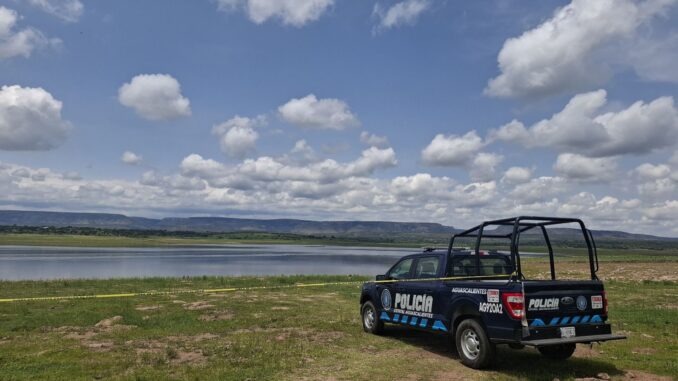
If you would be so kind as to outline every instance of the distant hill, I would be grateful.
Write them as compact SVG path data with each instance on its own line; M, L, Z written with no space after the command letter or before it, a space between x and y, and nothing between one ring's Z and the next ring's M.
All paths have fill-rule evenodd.
M448 238L452 233L460 231L451 226L434 223L371 221L316 221L293 219L255 219L212 217L165 218L159 219L126 216L119 214L0 210L0 225L7 226L60 227L77 227L121 229L162 230L173 232L207 232L211 233L248 232L284 233L304 235L333 235L345 237L389 237L396 235L401 238L430 238L441 240ZM678 238L670 238L616 231L599 230L593 232L596 240L620 242L658 242L677 243ZM578 230L566 228L549 228L549 235L554 239L581 239ZM501 227L502 232L508 227Z
M130 217L121 214L89 213L50 212L40 211L16 211L0 210L0 225L11 226L82 227L124 229L165 230L170 231L221 232L242 232L240 231L303 234L314 234L354 236L393 234L434 235L444 234L448 235L455 231L454 228L435 223L422 223L371 221L315 221L292 219L253 219L210 217L167 218L157 219Z

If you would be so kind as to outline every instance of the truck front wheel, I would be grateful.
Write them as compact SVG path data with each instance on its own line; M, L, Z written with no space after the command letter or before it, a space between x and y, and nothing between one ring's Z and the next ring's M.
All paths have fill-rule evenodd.
M378 317L376 309L371 301L367 301L362 305L361 312L362 322L364 331L370 333L376 334L380 334L383 332L384 324Z
M576 344L572 343L566 344L552 345L546 346L542 346L537 348L540 353L544 356L550 359L555 360L563 360L567 359L572 356L576 348Z
M495 353L495 345L490 342L484 329L476 319L465 319L456 327L455 341L458 353L463 364L475 369L479 369L487 367L493 360Z

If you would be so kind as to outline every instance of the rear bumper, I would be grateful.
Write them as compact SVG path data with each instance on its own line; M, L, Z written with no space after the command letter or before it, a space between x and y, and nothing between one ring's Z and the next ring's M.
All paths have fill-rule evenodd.
M534 347L553 345L575 343L588 343L618 340L626 339L626 336L621 335L607 334L602 335L580 336L577 337L563 338L539 339L535 340L524 340L519 343L527 346L536 346Z
M523 335L523 330L518 330L514 331L513 339L506 338L502 339L496 338L490 340L496 343L512 343L538 347L541 346L574 343L587 343L626 339L626 336L612 334L610 325L605 323L600 324L593 324L579 325L575 326L576 336L565 338L561 338L560 326L534 327L530 327L529 334Z

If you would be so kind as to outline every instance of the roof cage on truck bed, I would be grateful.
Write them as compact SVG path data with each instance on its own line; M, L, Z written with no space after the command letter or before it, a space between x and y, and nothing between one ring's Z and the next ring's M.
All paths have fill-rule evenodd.
M510 251L511 261L514 267L514 276L518 279L524 279L521 268L520 254L518 248L521 234L533 229L537 228L541 231L548 250L551 275L551 281L556 279L553 248L546 228L549 226L565 224L579 224L588 251L591 279L597 280L598 263L597 250L591 231L587 229L581 219L571 218L528 216L519 216L517 217L488 221L452 236L448 248L448 255L451 263L455 254L454 243L456 238L476 238L475 249L476 274L481 269L480 258L481 254L480 245L482 238L501 238L510 240ZM485 228L491 226L513 226L509 233L486 232Z

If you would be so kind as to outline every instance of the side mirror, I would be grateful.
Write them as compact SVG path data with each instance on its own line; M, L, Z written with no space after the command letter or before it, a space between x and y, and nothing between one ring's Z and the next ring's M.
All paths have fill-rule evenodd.
M376 280L378 281L387 280L387 276L382 274L383 275L376 275Z

